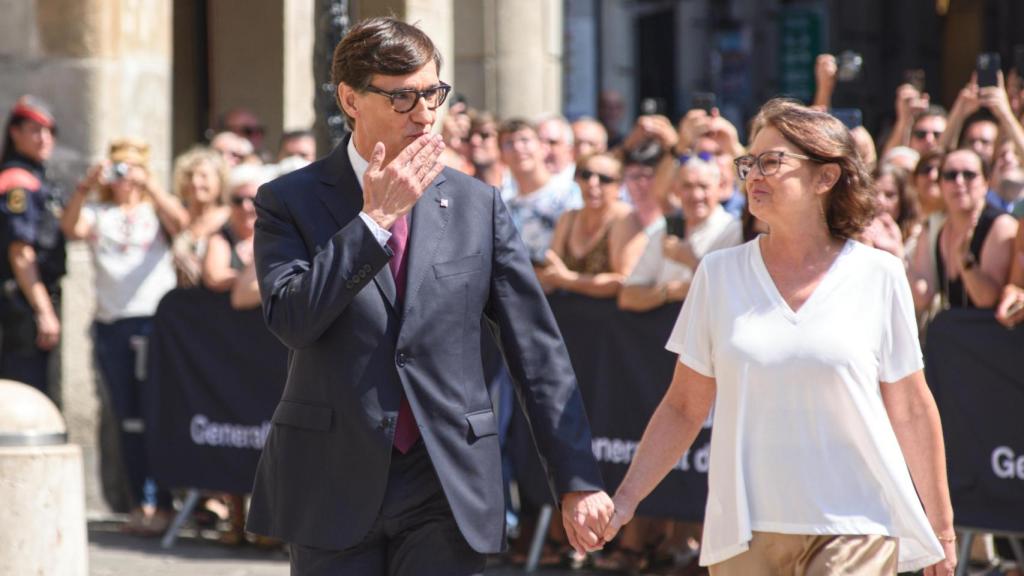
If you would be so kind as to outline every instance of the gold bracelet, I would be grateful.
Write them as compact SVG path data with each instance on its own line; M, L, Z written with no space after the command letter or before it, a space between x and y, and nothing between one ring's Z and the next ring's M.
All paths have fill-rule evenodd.
M952 543L956 542L956 538L955 534L954 536L943 537L936 534L936 538L941 542L948 543Z

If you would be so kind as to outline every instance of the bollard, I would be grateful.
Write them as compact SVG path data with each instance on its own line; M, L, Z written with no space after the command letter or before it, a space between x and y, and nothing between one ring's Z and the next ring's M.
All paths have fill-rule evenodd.
M66 427L59 410L44 394L27 385L7 380L0 380L0 576L87 576L87 529L85 519L83 469L80 447L67 443Z

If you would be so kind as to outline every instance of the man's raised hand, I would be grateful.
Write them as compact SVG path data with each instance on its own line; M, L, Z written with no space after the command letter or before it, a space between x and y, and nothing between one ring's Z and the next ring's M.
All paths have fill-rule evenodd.
M444 166L437 160L444 148L443 139L437 135L422 135L385 166L386 151L384 143L379 142L375 145L363 181L363 211L383 228L390 229L395 220L411 211L423 192L442 170Z

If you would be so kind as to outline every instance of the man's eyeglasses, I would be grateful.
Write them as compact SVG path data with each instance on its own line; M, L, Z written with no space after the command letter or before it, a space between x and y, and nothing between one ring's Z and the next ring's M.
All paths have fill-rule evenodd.
M928 165L923 165L917 168L915 172L916 175L921 176L926 175L930 177L935 178L938 174L940 167L938 164L932 164Z
M252 202L254 201L253 197L232 195L230 198L230 201L233 206L239 207L243 206L245 202Z
M933 130L928 130L916 129L912 131L912 136L917 139L925 139L928 135L932 135L936 139L942 136L943 131Z
M366 87L366 91L384 96L388 98L394 111L400 113L407 113L413 110L421 98L425 101L428 109L435 110L443 104L451 90L451 86L441 82L438 86L423 90L405 89L393 91L386 91L375 87L371 85Z
M584 168L577 170L576 177L584 182L588 182L591 178L596 176L602 185L612 184L618 182L618 178Z
M979 176L978 172L967 170L946 170L948 171L943 171L941 175L943 180L949 182L954 182L962 175L965 182L972 182Z
M783 162L783 158L787 156L799 159L812 161L820 163L820 160L807 156L786 151L767 151L757 156L749 155L742 156L734 160L739 180L745 181L754 167L757 166L763 176L772 176L778 172Z

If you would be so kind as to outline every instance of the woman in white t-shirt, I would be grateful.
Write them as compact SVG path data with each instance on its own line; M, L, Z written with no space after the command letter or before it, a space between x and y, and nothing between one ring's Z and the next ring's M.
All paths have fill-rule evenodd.
M153 315L161 298L177 285L168 239L188 224L188 213L177 199L159 188L148 169L149 148L146 143L129 138L112 142L108 160L91 168L70 199L62 218L62 229L69 240L85 240L90 248L95 268L96 307L94 329L94 348L97 364L121 432L121 452L129 482L134 507L125 531L157 536L166 528L172 512L170 495L165 491L147 492L148 466L143 432L141 386L136 370L137 342L151 331ZM85 202L91 190L98 191L97 201Z
M668 346L681 357L669 390L652 417L629 470L615 496L616 512L604 536L607 541L631 518L638 502L658 484L691 444L714 403L715 414L701 564L710 566L712 576L775 574L892 574L926 568L926 575L952 575L956 561L952 513L945 472L944 448L937 409L925 382L910 289L900 259L851 240L870 220L874 211L873 190L848 131L837 119L788 100L772 100L760 111L764 126L756 135L749 155L735 160L753 215L767 223L771 232L745 244L706 255L700 264Z

